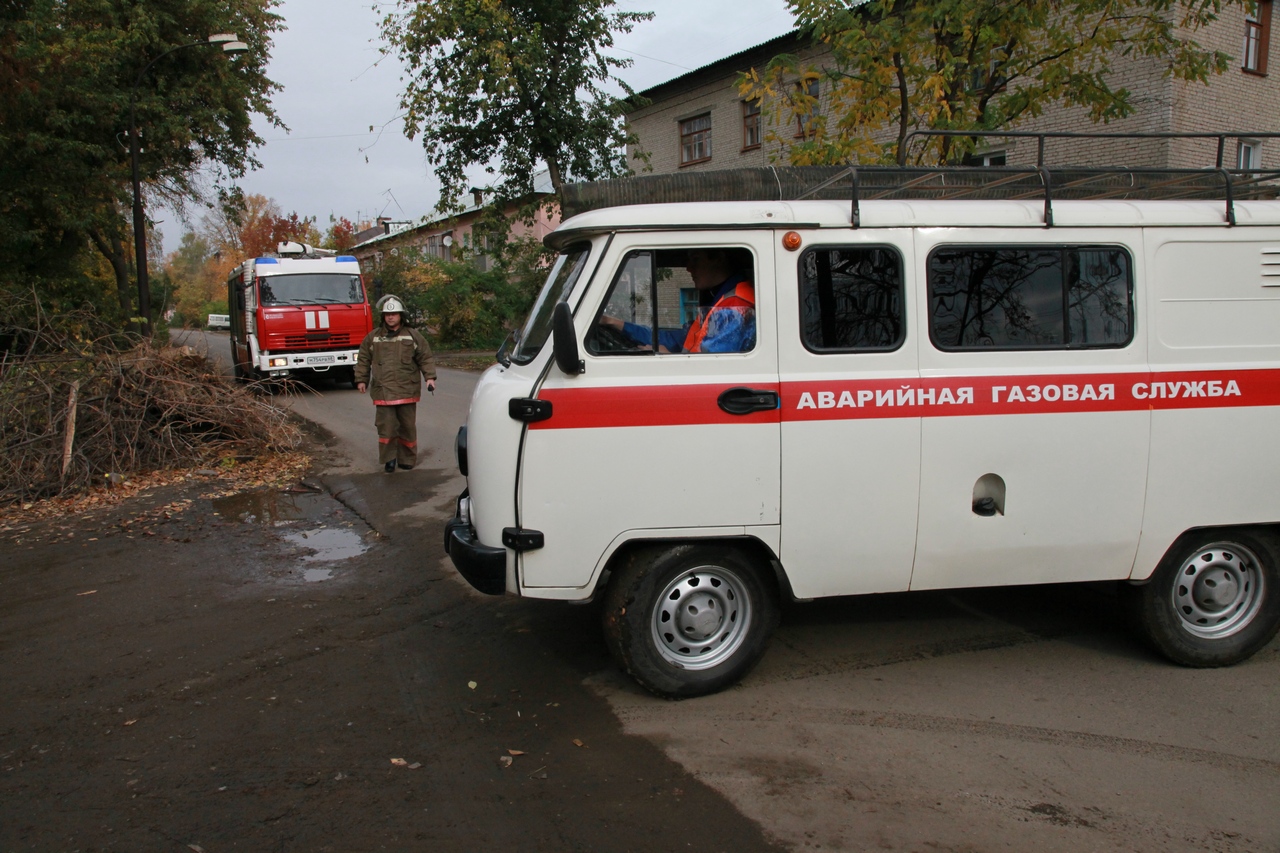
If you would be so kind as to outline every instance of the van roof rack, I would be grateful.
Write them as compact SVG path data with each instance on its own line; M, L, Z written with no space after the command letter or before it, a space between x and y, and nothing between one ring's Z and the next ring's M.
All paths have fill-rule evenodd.
M882 199L1006 199L1043 201L1045 226L1053 227L1053 201L1070 199L1181 200L1196 199L1223 200L1226 224L1236 225L1235 201L1247 199L1274 199L1280 196L1280 169L1230 168L1223 166L1227 140L1255 141L1280 137L1277 132L1123 133L1080 132L954 131L927 130L910 133L904 144L909 146L918 139L949 137L1004 140L1024 138L1037 140L1036 165L1025 166L950 165L946 166L879 166L765 167L656 175L565 185L562 189L562 213L565 218L594 209L621 205L700 201L744 201L821 199L851 202L851 225L860 227L860 202ZM1215 160L1201 168L1053 165L1046 161L1046 142L1050 140L1095 140L1136 141L1209 140L1216 142Z

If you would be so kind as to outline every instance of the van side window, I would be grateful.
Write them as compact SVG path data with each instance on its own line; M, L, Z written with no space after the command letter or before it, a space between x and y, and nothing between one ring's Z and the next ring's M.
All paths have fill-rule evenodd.
M1097 246L982 246L978 247L941 247L932 252L928 261L928 289L930 304L930 335L934 345L943 350L998 349L1052 349L1124 347L1131 339L1133 326L1131 259L1123 248Z
M624 256L602 309L585 340L586 351L596 355L625 355L729 353L747 352L755 347L756 335L754 279L754 258L747 248L709 246L688 248L635 250Z
M905 334L902 259L896 249L881 247L815 247L805 252L799 260L799 280L802 342L812 352L883 351L896 349L902 344Z

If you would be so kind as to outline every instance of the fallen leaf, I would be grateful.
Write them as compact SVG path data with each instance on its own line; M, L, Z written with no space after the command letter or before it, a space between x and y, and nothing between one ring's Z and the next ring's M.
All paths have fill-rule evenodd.
M93 589L95 590L90 590L85 592L77 593L77 597L90 595L94 594L99 590Z
M579 747L586 747L583 741L579 739L575 738L572 742Z
M415 762L408 765L408 769L414 770L418 769L423 765L419 762Z
M510 756L499 756L498 762L502 768L506 768L511 767L513 763L513 758Z
M399 766L407 766L408 762L402 758L391 758L390 761L392 765Z
M514 756L518 756L526 754L524 751L515 749L508 749L507 751L509 755Z
M478 686L477 682L473 681L469 681L468 683L468 687L473 690L475 690Z
M125 726L130 726L134 725L137 721L137 719L131 719L126 721L122 724Z

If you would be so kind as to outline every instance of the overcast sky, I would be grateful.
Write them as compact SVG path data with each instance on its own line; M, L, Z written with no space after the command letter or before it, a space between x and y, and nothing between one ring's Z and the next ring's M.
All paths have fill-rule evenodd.
M259 123L258 132L266 141L256 154L263 167L242 179L244 191L273 198L284 212L315 217L322 231L328 228L330 215L368 221L380 215L413 220L429 212L438 201L438 188L419 143L405 139L398 103L402 88L399 62L392 57L380 61L377 16L370 3L347 0L284 0L277 9L288 28L276 34L268 75L284 88L272 100L288 132ZM655 18L620 37L612 53L635 60L620 76L639 91L787 32L793 20L783 0L618 0L618 10L656 12ZM158 211L166 252L177 248L184 226L170 212Z

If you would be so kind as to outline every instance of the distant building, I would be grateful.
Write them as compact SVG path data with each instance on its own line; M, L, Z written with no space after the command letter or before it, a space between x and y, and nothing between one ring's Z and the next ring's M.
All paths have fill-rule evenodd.
M1081 108L1052 108L1009 129L1020 131L1093 131L1134 133L1214 131L1219 132L1280 130L1280 87L1268 78L1269 67L1280 69L1279 45L1269 43L1273 0L1259 0L1253 12L1235 10L1190 36L1206 48L1219 50L1234 57L1233 68L1203 84L1189 84L1164 76L1160 60L1122 57L1117 63L1112 85L1128 88L1138 109L1131 117L1104 125L1093 124ZM736 82L740 73L763 66L776 55L792 54L804 65L830 67L830 51L792 32L712 63L641 92L651 103L626 114L629 128L639 140L627 153L648 152L652 172L663 173L787 164L779 143L769 141L771 106L741 99ZM1169 168L1201 167L1212 161L1216 143L1205 141L1132 140L1121 142L1071 140L1050 142L1048 160L1060 164L1098 163ZM1242 139L1224 154L1224 167L1247 168L1280 165L1280 139ZM991 165L1033 165L1037 155L1035 140L1010 138L976 152L975 161ZM820 111L830 109L829 81L821 78L810 92L817 96ZM786 139L802 137L804 128L798 126L775 134Z
M404 250L417 250L428 256L450 261L462 255L461 247L467 247L468 255L478 268L486 271L492 264L488 238L474 233L476 223L484 213L486 205L483 190L473 188L470 205L456 214L448 216L429 215L414 221L395 221L380 217L375 226L356 234L356 243L349 252L357 258L366 271L375 272L385 259ZM540 208L532 226L518 220L511 226L510 237L531 236L540 241L559 224L559 212L550 215ZM535 196L544 197L553 194L548 173L540 172L534 178Z

